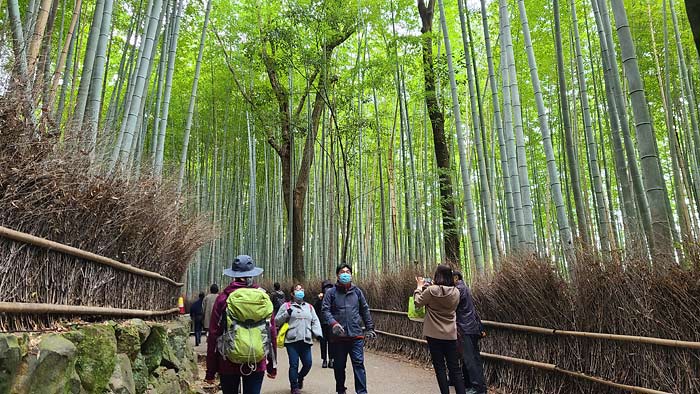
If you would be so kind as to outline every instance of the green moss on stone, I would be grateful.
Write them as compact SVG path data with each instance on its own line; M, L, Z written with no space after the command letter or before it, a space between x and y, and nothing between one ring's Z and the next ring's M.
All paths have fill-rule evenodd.
M114 328L110 325L94 325L82 327L78 332L74 332L70 334L69 339L74 340L78 350L76 362L76 370L82 383L83 388L89 393L101 393L106 389L115 367L116 358L117 344Z
M117 352L126 354L132 362L134 361L141 350L141 342L138 328L135 326L126 324L117 327L115 331L117 342Z
M117 355L117 361L112 375L109 382L109 393L114 394L136 394L135 384L133 376L132 366L129 357L125 354L121 353Z
M145 342L142 346L142 353L145 358L145 363L149 371L152 372L161 364L164 354L169 347L168 342L168 338L166 328L162 325L152 325L150 334Z
M180 380L175 371L171 369L167 369L166 367L158 367L153 373L149 381L151 388L148 392L151 393L165 393L176 394L185 393L189 392L187 383ZM184 385L185 390L182 389Z
M21 346L17 337L17 336L10 334L0 334L0 394L4 394L9 392L11 384L23 357Z
M71 393L73 384L73 375L75 374L76 352L76 346L70 341L60 335L52 334L44 337L39 345L39 352L37 361L28 380L29 385L28 392L34 394L42 394Z
M135 385L136 393L144 393L147 389L149 378L149 371L145 362L145 358L140 352L134 361L133 360L132 367L133 378Z

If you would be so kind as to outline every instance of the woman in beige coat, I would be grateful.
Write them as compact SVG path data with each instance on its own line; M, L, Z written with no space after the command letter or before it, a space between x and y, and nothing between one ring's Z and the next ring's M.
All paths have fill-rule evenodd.
M426 314L423 327L423 334L426 338L439 387L441 394L449 394L449 385L447 375L448 370L450 379L454 383L457 394L465 394L465 384L460 366L457 344L456 309L459 303L460 295L459 290L455 287L451 267L444 265L439 265L435 271L433 284L429 284L421 277L416 277L417 287L414 293L414 302L417 307L426 306Z

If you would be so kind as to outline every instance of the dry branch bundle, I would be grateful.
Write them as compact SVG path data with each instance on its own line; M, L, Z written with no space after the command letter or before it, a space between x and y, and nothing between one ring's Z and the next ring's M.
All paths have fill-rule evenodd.
M61 148L50 139L39 142L32 133L4 131L0 138L0 225L71 246L129 264L180 281L194 252L214 235L212 226L201 217L186 210L187 201L177 197L174 182L145 177L136 180L114 175L103 175L91 164L88 155L65 144ZM151 310L172 309L180 292L178 287L158 279L147 278L42 248L0 238L0 302L28 302ZM0 330L40 328L51 324L53 317L20 317L3 314L0 318ZM10 123L5 109L2 121L5 125L22 126L21 122Z
M652 267L629 259L624 263L605 263L584 255L577 267L574 279L566 280L560 277L555 266L546 260L532 259L505 262L502 269L492 276L475 281L473 291L478 310L483 319L503 322L568 330L654 337L699 342L700 335L700 273L696 270L684 270L678 267ZM649 344L628 343L592 338L541 335L493 327L483 342L481 351L554 364L564 369L582 372L618 383L676 393L700 393L700 351ZM497 361L486 361L489 382L505 392L550 393L619 393L623 391L576 378ZM411 273L394 273L364 287L373 308L406 311L407 301L415 285ZM421 323L413 322L402 316L373 313L378 329L421 339ZM381 350L400 352L410 358L428 363L427 347L396 338L381 336L370 345Z

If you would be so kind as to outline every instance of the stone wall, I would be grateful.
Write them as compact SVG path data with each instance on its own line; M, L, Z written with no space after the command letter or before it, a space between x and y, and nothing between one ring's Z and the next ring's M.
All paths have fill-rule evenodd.
M151 393L186 394L193 393L192 382L198 381L197 359L192 347L187 343L190 324L189 318L181 317L167 322L145 322L139 319L128 320L120 323L110 322L84 325L61 332L30 335L6 333L0 334L0 394L42 394L67 393L76 394L99 393L124 394Z

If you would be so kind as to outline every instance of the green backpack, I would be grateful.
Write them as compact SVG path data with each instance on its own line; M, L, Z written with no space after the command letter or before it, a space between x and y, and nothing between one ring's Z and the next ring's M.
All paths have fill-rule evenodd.
M273 348L273 340L270 329L270 319L274 308L265 290L253 288L240 288L228 295L225 315L221 318L224 325L224 332L218 340L217 347L220 353L227 359L233 363L249 366L251 373L255 371L256 365L270 353L274 355Z

